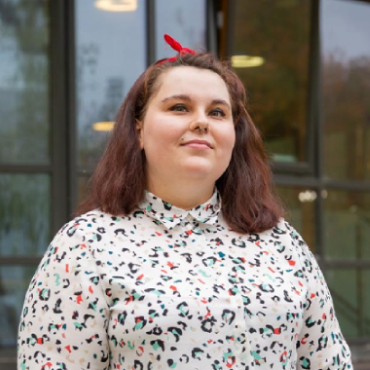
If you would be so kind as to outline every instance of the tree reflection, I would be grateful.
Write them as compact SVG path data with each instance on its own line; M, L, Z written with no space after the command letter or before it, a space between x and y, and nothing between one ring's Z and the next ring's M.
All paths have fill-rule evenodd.
M48 142L49 128L49 57L48 8L45 1L11 0L13 1L0 1L0 46L1 50L0 65L0 98L1 120L0 131L2 142L0 149L0 159L2 163L44 164L49 162Z
M247 1L239 0L237 2L234 44L234 55L242 54L263 57L265 62L262 66L253 68L238 68L236 71L249 91L249 107L254 120L262 132L269 151L280 156L276 157L292 161L306 161L305 150L308 93L310 34L310 23L311 5L310 1L300 1L288 0L273 2L264 0L260 1Z
M48 19L48 8L45 1L11 0L13 1L0 1L0 47L5 46L0 55L0 91L1 97L0 102L1 116L0 133L1 137L0 154L1 162L7 164L49 164L48 142L49 128L49 87L48 83L49 69L48 42L49 38ZM49 175L42 175L1 174L0 179L0 255L41 255L46 248L49 236Z
M106 145L109 134L109 132L94 131L93 126L95 122L114 122L119 107L122 101L124 86L123 77L119 76L106 77L99 68L100 57L101 57L99 46L95 43L79 44L77 51L77 78L76 82L77 92L77 110L78 144L78 163L83 169L90 170L94 169Z
M344 53L337 50L326 55L323 61L323 77L322 81L324 126L325 130L325 158L327 175L334 178L358 180L370 180L370 56L361 56L347 60Z

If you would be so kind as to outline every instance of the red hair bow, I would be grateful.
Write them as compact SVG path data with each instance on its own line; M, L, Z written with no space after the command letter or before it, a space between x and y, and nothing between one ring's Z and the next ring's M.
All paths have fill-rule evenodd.
M190 54L196 55L196 51L193 50L188 48L182 47L182 45L177 41L167 34L164 34L164 38L166 43L171 46L172 49L179 52L179 55ZM174 61L176 60L178 56L176 56L171 58L165 59L159 62L160 63L162 63L170 61Z

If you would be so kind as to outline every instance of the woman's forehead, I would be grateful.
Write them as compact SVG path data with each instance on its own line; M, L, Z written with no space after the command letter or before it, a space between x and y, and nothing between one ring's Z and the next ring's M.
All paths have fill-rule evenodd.
M162 98L168 95L183 95L208 97L212 99L219 99L230 100L229 93L225 82L218 74L210 70L187 66L180 66L171 68L161 74L158 78L156 92L157 98Z

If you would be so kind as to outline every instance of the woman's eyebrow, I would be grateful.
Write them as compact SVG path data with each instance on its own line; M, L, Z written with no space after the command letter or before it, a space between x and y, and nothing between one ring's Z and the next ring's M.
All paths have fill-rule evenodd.
M188 95L182 94L177 94L179 95L174 95L167 97L162 100L162 103L164 103L170 100L177 99L177 100L181 100L191 102L192 100ZM215 99L213 100L212 101L212 105L216 105L219 104L227 106L231 111L231 109L230 104L226 101L222 99Z
M226 100L220 99L214 99L212 102L213 106L214 105L220 104L225 105L231 110L230 104L225 101Z
M162 103L163 103L169 100L175 99L182 100L186 101L191 102L191 98L187 95L181 94L177 95L173 95L169 97L164 98L162 101Z

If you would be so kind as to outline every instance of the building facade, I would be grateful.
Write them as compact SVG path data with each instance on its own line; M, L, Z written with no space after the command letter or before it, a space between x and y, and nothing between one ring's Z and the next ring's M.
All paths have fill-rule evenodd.
M199 51L210 50L229 60L247 88L249 112L262 134L273 171L277 191L290 211L287 218L299 231L317 257L331 291L342 330L352 349L356 369L369 368L370 328L370 122L370 1L347 0L54 0L0 0L0 323L0 369L15 369L16 334L25 292L40 259L57 230L70 219L74 208L83 197L90 177L107 141L118 109L130 87L147 66L157 59L174 55L174 51L164 44L163 34L167 32L186 46Z

